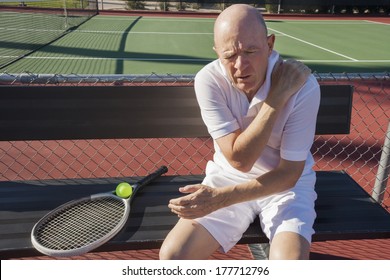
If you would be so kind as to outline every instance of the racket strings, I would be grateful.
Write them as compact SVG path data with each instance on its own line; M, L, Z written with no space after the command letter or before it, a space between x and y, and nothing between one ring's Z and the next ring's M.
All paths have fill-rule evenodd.
M79 204L75 204L54 214L36 230L36 240L43 246L52 250L71 250L83 247L95 242L104 237L114 229L120 222L125 212L126 204L120 199L116 199L112 197L106 197L93 200L86 200Z

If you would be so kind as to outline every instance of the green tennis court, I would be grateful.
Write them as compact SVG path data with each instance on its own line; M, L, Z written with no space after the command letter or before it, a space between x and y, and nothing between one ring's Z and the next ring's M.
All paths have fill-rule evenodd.
M216 58L213 49L213 29L214 19L197 17L114 16L97 15L55 42L9 65L0 71L11 73L30 72L34 73L79 74L194 74L205 64ZM285 58L290 57L304 61L315 72L382 72L390 70L390 24L367 20L283 20L267 20L269 32L276 34L276 48ZM18 49L17 44L8 44ZM50 31L40 30L42 34Z

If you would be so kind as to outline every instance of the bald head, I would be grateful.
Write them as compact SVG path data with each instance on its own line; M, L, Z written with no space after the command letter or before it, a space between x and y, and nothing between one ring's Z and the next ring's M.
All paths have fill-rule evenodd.
M227 76L235 88L240 90L246 94L250 101L265 81L268 65L268 57L272 54L275 38L274 34L267 36L267 29L263 18L258 10L248 5L239 4L231 6L222 12L217 19L214 26L214 48L221 63L226 71Z
M221 35L228 33L232 34L233 33L237 34L241 32L250 30L254 36L259 36L266 39L267 34L267 30L265 22L261 14L258 10L251 6L243 4L237 4L231 6L226 9L220 14L216 20L214 27L214 42L216 47L221 39Z

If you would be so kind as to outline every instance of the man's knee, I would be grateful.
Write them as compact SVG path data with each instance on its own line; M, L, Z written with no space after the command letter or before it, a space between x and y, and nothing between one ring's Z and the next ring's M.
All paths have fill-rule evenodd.
M297 248L288 249L286 248L273 248L271 247L269 259L274 260L308 260L309 258L309 250L301 250Z
M159 252L159 259L162 260L188 260L193 258L191 254L186 249L185 251L185 247L179 247L175 244L171 244L170 242L164 242Z
M178 253L174 249L169 246L165 245L164 245L160 248L159 255L159 259L162 260L177 260L181 259Z
M270 250L270 254L269 258L277 260L304 260L309 259L310 253L310 243L302 236L296 233L288 232L284 232L276 235L273 240L271 244Z
M159 254L159 259L162 260L170 260L174 259L172 257L172 253L169 249L164 246L163 245L160 249Z

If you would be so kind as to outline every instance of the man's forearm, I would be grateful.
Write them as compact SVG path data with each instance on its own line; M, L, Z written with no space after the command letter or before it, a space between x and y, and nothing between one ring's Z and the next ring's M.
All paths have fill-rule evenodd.
M221 148L229 162L233 167L243 172L247 172L250 171L254 164L261 154L267 144L279 112L278 109L271 107L267 103L263 103L262 107L257 115L250 125L243 131L238 131L229 136L235 138L228 141L223 141L227 139L218 139L217 142ZM231 145L231 147L226 147L226 145Z
M282 160L281 164L276 168L262 175L257 178L241 184L220 189L221 193L225 198L221 200L224 204L220 207L227 207L227 206L242 202L262 198L267 196L285 191L295 186L301 175L306 161L295 162Z

